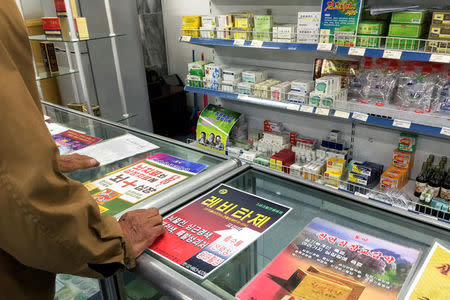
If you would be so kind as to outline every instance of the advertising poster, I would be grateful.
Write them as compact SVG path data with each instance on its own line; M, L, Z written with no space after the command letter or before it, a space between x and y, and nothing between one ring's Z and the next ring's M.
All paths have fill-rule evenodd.
M90 136L76 131L70 130L66 130L66 131L53 135L53 138L59 150L60 154L64 155L80 149L82 149L88 146L96 143L102 140L102 139Z
M322 0L321 18L320 27L320 42L325 43L334 43L336 40L336 44L340 46L355 46L356 34L358 26L360 13L362 4L362 0Z
M115 215L124 210L170 187L183 181L205 169L206 165L191 162L165 154L159 153L127 167L116 171L94 181L85 183L86 187L99 206L100 212L110 215Z
M266 231L287 215L291 208L276 203L241 191L223 184L165 218L163 224L166 229L166 233L151 246L150 250L175 264L184 268L194 275L204 278L247 247Z
M402 246L335 224L316 217L282 252L236 296L242 300L276 299L291 300L321 300L325 299L344 300L371 300L376 299L395 300L407 278L419 257L420 251L415 249Z
M197 141L197 145L202 148L225 154L228 138L232 128L238 120L241 114L221 107L209 104L201 113L197 125L197 131L196 135Z
M437 242L435 242L428 255L424 263L421 267L412 284L405 299L414 300L420 300L424 299L435 300L445 300L450 299L450 250Z

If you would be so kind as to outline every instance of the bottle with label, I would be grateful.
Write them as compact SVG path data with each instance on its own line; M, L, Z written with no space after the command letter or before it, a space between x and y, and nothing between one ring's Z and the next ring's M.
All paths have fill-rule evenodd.
M440 190L441 184L444 178L443 179L444 174L443 170L440 166L436 166L431 177L430 178L428 182L428 186L427 186L432 192L431 191L432 195L433 198L438 197Z
M450 167L449 169L446 178L443 182L441 188L440 197L445 200L449 200L450 202Z
M428 175L430 166L428 162L426 161L425 161L422 166L422 169L419 175L417 176L416 181L415 190L414 194L416 197L420 197L420 196L424 190L427 186L428 182Z

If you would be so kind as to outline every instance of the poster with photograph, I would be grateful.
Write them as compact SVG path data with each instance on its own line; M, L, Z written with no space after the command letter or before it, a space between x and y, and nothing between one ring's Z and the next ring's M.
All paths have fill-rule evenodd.
M241 115L241 114L221 107L209 104L201 113L197 125L197 129L196 138L198 147L204 148L210 150L224 154L226 150L229 134Z
M421 251L397 244L350 229L316 217L282 252L245 287L238 293L237 298L244 300L280 299L287 300L371 300L375 299L392 300L396 299L406 279L417 262Z
M173 263L184 268L194 275L204 278L247 247L265 232L287 215L291 208L239 190L223 184L163 219L166 233L151 246L150 250Z
M70 129L63 132L53 135L53 137L61 155L67 154L84 148L91 145L97 143L103 139L93 137Z
M435 242L428 255L413 281L405 299L412 300L421 300L425 299L436 300L446 300L450 299L450 250L439 243Z
M159 153L126 167L111 173L103 177L90 182L85 183L85 185L94 199L96 200L101 212L110 215L115 215L144 200L170 187L183 181L207 168L207 165L191 162L172 156L163 153Z

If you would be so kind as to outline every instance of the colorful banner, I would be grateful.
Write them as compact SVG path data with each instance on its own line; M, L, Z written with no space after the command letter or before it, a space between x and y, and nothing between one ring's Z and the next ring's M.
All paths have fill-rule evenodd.
M322 0L320 31L320 42L325 43L335 43L340 46L355 46L356 33L358 26L362 3L362 0Z
M210 192L187 205L165 218L163 224L166 229L166 233L150 247L152 251L173 263L186 269L191 273L204 278L247 247L266 231L287 215L291 208L276 203L241 191L232 187L223 184Z
M63 132L53 135L53 137L61 155L70 153L77 150L82 149L88 146L96 143L102 140L102 139L94 137L72 130L68 130Z
M110 215L115 215L128 208L170 187L183 181L207 168L206 165L191 162L165 154L159 153L134 164L111 173L103 177L90 182L85 183L86 187L97 202L100 208L100 212Z
M241 114L221 107L209 104L202 112L199 118L197 126L197 145L202 148L225 154L229 135L233 127L238 120Z
M278 299L289 300L320 300L324 299L343 300L371 300L375 299L392 300L396 299L406 279L418 260L420 254L419 250L402 246L335 224L316 217L284 250L236 296L242 300Z
M431 300L446 300L450 299L450 250L437 242L436 241L416 276L409 290L405 299L414 300L430 299Z

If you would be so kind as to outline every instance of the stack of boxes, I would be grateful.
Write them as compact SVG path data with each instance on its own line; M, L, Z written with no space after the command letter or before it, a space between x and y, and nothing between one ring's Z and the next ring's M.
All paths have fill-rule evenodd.
M183 16L182 19L182 36L200 37L200 28L202 24L202 17L198 15L191 15L187 16Z
M288 149L282 149L277 153L271 156L269 162L269 167L275 170L282 171L289 174L290 172L290 168L295 162L295 153L292 151Z
M203 87L203 81L205 74L205 66L210 63L209 62L203 61L197 61L188 64L188 72L187 79L189 83L190 86L197 87Z
M282 82L275 85L271 87L271 98L272 100L281 101L286 101L287 97L288 94L291 89L291 82L289 81L285 82Z
M314 81L313 81L296 80L291 82L291 90L288 94L287 99L289 103L302 104L308 104L309 102L308 100L310 92L314 90Z
M297 28L295 24L285 24L281 25L277 25L273 27L273 42L288 43L295 43L296 41L296 28Z
M227 68L227 67L228 66L211 63L206 65L205 66L205 75L203 79L203 84L205 88L207 88L215 90L219 90L221 87L222 80L223 74L223 70Z
M358 192L362 194L367 194L368 189L374 188L378 184L380 177L383 172L383 165L378 164L371 162L366 161L365 163L355 161L351 161L349 165L349 172L347 190L354 192Z
M200 37L205 38L215 38L216 36L215 30L216 28L216 17L212 16L202 16L201 19L200 36Z
M386 48L391 49L414 50L419 50L420 46L420 38L424 38L426 26L427 17L428 15L426 11L405 11L401 12L396 12L392 13L388 36L386 42Z
M416 146L417 141L417 137L413 135L405 134L401 134L398 146L394 151L393 156L391 167L384 172L381 177L379 190L385 192L391 189L396 190L400 190L403 186L407 184L409 176L410 170L412 169L414 162L414 154Z
M44 68L46 73L53 75L59 74L59 70L56 53L54 43L48 42L41 42L40 45Z
M231 31L234 26L233 16L230 14L227 15L221 15L217 16L217 18L216 37L219 39L231 39L232 37Z
M255 15L254 18L254 24L253 39L255 40L268 41L272 41L273 20L273 16L269 15Z
M247 13L241 13L239 14L233 14L234 22L234 26L233 31L232 29L234 39L238 39L251 40L252 38L252 33L254 26L254 18L253 14Z
M297 43L319 43L319 32L321 13L319 12L298 12L297 35Z
M427 51L441 53L450 53L450 11L449 10L445 11L439 11L433 12L431 24L428 37L428 39L433 41L427 42Z
M280 83L282 81L271 78L262 82L255 84L254 91L254 96L256 97L269 99L271 96L271 87L272 87Z
M375 48L379 48L383 45L384 41L381 36L385 36L387 28L386 22L382 21L370 20L363 20L359 22L357 35L356 46L361 47Z
M238 83L237 88L237 93L242 94L253 95L254 93L254 88L255 84L261 83L267 79L267 71L263 70L252 70L250 71L246 71L242 72L242 82Z
M338 108L342 106L344 108L347 101L347 95L348 89L341 89L341 76L327 76L316 79L315 83L315 87L314 91L310 93L309 98L309 104L313 106L320 107L329 108L334 107Z
M346 160L341 158L332 157L328 159L327 164L327 168L325 172L324 173L324 180L325 184L326 184L338 187L345 171Z
M221 90L225 92L234 93L236 90L237 84L241 81L242 77L242 74L243 70L239 68L224 68L222 73L223 75L222 86Z

